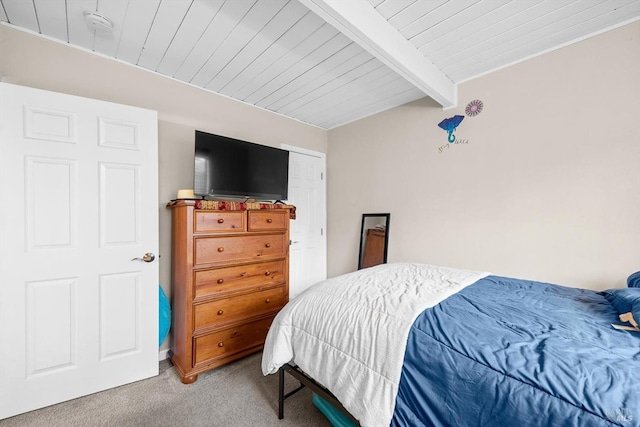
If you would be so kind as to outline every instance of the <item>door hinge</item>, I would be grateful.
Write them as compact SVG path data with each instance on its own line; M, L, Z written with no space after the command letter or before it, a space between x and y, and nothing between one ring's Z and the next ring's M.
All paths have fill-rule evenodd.
M320 233L322 237L323 235L323 229L322 227L320 231L322 232Z
M321 180L323 180L323 172L321 172Z

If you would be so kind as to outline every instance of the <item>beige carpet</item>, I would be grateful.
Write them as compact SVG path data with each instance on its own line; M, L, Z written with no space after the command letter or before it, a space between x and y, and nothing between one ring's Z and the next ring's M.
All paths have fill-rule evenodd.
M59 404L0 421L0 427L35 426L49 427L94 426L269 426L279 427L300 426L310 427L319 426L327 427L331 425L328 421L312 403L310 390L305 389L286 400L285 419L278 420L277 411L278 374L263 377L260 366L261 352L230 364L199 375L198 380L190 385L182 384L172 365L167 361L160 362L160 374L156 377ZM286 391L292 390L300 384L286 374Z

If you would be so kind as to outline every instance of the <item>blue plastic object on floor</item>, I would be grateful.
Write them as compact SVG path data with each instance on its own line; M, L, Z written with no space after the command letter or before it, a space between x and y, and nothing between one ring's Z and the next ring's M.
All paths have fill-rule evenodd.
M161 346L165 339L169 331L171 323L171 308L168 300L161 286L159 286L159 346Z
M314 392L312 402L325 416L331 423L335 427L359 427L354 422L328 402L315 393Z

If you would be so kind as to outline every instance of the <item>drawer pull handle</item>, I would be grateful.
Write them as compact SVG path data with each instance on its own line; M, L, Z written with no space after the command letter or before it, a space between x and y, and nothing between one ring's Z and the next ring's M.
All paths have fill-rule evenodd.
M225 281L222 279L218 279L217 282L219 284L221 284Z
M224 248L222 247L220 247L216 250L219 252L223 252L224 250Z
M272 223L272 219L270 217L268 220L267 218L267 223Z
M225 312L222 310L218 310L217 314L220 315L221 315Z
M268 297L265 301L265 303L270 303L270 299Z
M216 221L220 224L224 223L224 219L222 218L220 218Z
M265 246L266 248L270 248L271 247L270 243L266 243Z
M265 274L266 276L270 276L271 272L270 271L266 271Z
M223 347L224 346L223 342L219 342L218 345L218 347Z

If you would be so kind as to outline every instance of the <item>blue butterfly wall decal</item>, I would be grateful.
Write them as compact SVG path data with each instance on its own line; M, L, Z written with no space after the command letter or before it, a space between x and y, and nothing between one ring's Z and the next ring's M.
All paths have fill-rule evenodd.
M456 115L445 119L438 124L438 126L448 132L448 141L452 144L455 140L455 136L453 133L465 117L461 115Z

